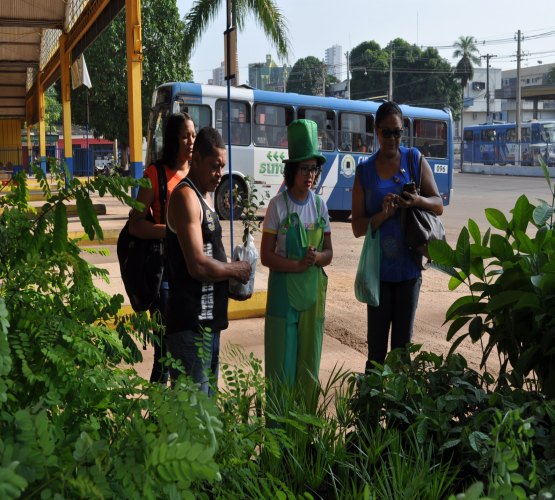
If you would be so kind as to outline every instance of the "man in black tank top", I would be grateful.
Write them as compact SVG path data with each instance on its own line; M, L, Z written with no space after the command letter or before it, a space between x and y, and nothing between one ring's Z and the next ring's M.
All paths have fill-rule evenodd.
M200 385L201 390L210 393L208 374L213 374L217 383L219 357L220 332L227 328L228 280L232 278L244 283L248 281L251 270L250 263L238 261L228 263L222 241L222 230L210 195L219 185L226 162L225 145L219 133L210 126L200 130L195 140L190 170L186 178L175 187L168 205L166 245L170 294L168 303L166 325L166 344L173 358L180 360L187 375ZM170 368L172 379L176 380L181 371ZM200 359L198 346L202 343L205 359Z

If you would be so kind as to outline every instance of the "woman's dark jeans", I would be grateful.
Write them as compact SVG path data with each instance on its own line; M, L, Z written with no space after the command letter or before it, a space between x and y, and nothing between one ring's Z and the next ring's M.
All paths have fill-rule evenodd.
M422 279L419 277L411 280L400 282L380 282L380 305L377 307L367 306L368 336L368 359L366 365L366 370L373 368L372 360L383 365L387 352L390 328L391 326L391 350L404 347L411 341L415 315Z

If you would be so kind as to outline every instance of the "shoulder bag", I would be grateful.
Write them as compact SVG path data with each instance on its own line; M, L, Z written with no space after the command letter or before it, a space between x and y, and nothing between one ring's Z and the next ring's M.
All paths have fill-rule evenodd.
M129 231L129 219L119 234L117 245L117 253L123 283L132 307L135 312L147 311L158 296L163 276L164 266L164 256L163 239L144 239L133 236ZM158 190L161 209L161 220L165 220L165 206L167 195L167 181L164 167L160 162L156 162L158 182ZM146 219L154 222L151 211Z
M405 239L406 243L414 255L417 262L423 270L427 269L431 261L428 252L428 243L433 240L445 240L445 230L441 220L435 213L415 207L406 209L405 220ZM422 174L422 154L419 155L419 165L420 175L417 183L414 173L413 161L414 151L412 147L409 152L409 167L411 182L415 183L418 195L420 193L420 189Z

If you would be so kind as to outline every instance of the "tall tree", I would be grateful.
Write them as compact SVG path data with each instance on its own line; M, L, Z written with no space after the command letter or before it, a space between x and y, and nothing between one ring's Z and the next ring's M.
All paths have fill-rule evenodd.
M103 136L111 140L116 139L124 146L129 143L127 96L127 69L125 39L125 12L122 11L106 29L84 53L93 87L89 90L90 125L95 136ZM170 81L187 81L192 79L192 74L187 63L177 56L180 52L184 25L180 18L175 0L142 0L143 79L141 88L142 106L143 135L146 135L148 116L154 89L160 84ZM72 114L74 123L86 125L85 87L81 87L72 93Z
M450 107L456 116L459 108L459 98L458 85L452 73L452 68L448 61L442 58L435 48L428 48L424 50L397 37L382 49L376 41L367 41L360 44L351 51L349 59L349 65L351 76L350 87L352 99L383 98L388 95L389 79L389 66L392 61L393 89L393 96L395 101L424 107L439 108Z
M474 71L474 65L481 65L481 60L479 56L479 52L476 45L476 39L472 36L460 36L453 44L454 49L453 58L460 58L455 68L454 74L456 78L460 80L461 90L461 102L460 125L460 136L462 145L463 129L464 99L464 91L469 81L473 79ZM461 169L463 161L463 151L461 146Z
M299 59L293 66L289 75L287 82L287 91L307 95L323 95L323 89L325 82L325 64L320 60L312 55L307 57Z
M279 58L286 59L290 48L287 23L278 6L274 0L235 0L233 4L235 8L232 17L234 24L240 32L244 29L248 14L252 14L265 33L268 38L275 47ZM188 61L194 49L198 45L207 26L217 15L220 8L232 0L196 0L188 14L184 17L185 27L183 33L183 58ZM237 53L231 58L237 61Z
M62 122L62 106L59 97L59 85L52 85L45 93L45 115L46 129L51 135Z

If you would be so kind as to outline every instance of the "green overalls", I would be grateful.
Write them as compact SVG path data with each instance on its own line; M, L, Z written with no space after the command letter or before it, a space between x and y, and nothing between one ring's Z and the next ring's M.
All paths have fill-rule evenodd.
M324 323L327 277L322 268L317 266L312 266L302 273L289 273L270 271L268 286L267 304L265 320L265 366L266 376L274 382L279 381L303 390L306 402L311 400L317 385L321 357ZM279 230L286 228L286 245L287 259L302 260L311 245L321 252L323 245L326 220L320 214L320 199L316 195L316 204L318 217L314 229L306 230L297 213L290 213L287 192L283 192L288 215L280 224Z

